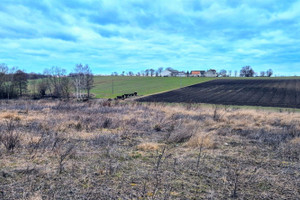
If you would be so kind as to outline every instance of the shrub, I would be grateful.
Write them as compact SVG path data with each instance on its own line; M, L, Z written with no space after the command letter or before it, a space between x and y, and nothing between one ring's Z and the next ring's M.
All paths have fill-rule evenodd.
M160 124L156 124L154 127L154 130L158 132L162 130L162 128Z

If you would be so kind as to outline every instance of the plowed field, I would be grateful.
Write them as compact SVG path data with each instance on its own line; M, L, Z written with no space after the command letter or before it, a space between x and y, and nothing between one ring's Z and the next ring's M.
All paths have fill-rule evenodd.
M220 79L198 84L183 88L167 92L149 96L140 99L137 101L148 102L163 102L186 103L207 103L212 104L235 105L263 106L280 107L300 108L300 79L252 79L244 80Z

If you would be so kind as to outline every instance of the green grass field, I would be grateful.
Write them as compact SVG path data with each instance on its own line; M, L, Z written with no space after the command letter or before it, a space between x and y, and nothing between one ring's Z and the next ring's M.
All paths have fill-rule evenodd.
M204 78L194 77L139 77L131 76L133 77L123 76L94 76L94 87L91 92L95 95L95 98L113 98L117 96L125 93L129 93L138 92L138 95L147 95L167 91L172 90L191 85L211 80L215 78L210 78L202 77Z

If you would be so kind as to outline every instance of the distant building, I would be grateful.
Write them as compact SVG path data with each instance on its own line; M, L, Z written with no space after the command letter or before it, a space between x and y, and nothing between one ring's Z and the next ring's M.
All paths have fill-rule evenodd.
M216 70L212 69L208 70L205 72L205 77L217 77L217 73Z
M201 70L197 71L191 71L190 76L193 77L204 77L205 75L205 71Z
M170 77L174 76L179 72L176 70L167 69L163 71L162 70L161 75L163 77Z
M161 74L162 77L185 77L186 75L186 73L184 72L180 72L176 70L168 69L167 69L161 72Z
M179 77L186 77L188 75L184 72L178 72L176 76Z

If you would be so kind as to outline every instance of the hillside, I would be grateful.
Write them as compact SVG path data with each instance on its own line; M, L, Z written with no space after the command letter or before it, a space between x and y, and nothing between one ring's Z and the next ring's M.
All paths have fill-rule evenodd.
M117 95L121 95L125 93L131 93L135 91L138 92L138 95L147 95L167 91L172 90L191 85L211 80L215 78L183 77L184 78L176 77L140 77L130 76L132 77L124 76L95 76L94 81L94 87L92 91L96 98L113 98L117 96Z

